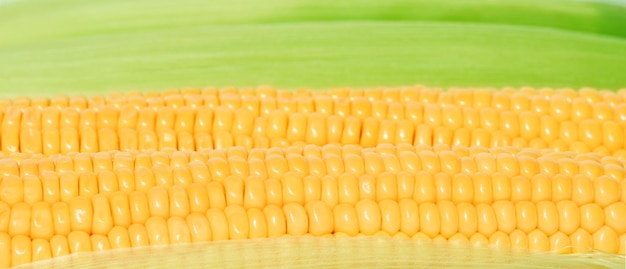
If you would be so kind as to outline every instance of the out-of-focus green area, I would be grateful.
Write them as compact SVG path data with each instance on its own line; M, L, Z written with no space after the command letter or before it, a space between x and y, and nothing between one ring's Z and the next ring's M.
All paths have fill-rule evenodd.
M376 269L380 268L445 269L461 268L474 269L544 269L548 268L595 269L624 268L624 261L621 257L604 253L584 254L562 254L533 252L517 249L512 251L503 249L480 247L458 244L437 244L425 240L376 236L339 237L293 236L285 236L277 238L215 241L211 242L134 248L131 252L127 249L116 249L111 251L78 253L53 259L54 262L46 261L16 267L16 269L51 269L138 268L236 268L244 269L269 268L293 269L312 268L343 268Z
M273 85L280 88L350 86L404 85L417 83L435 86L530 86L620 88L626 85L626 8L601 2L492 0L420 1L395 0L387 1L363 0L333 1L328 0L212 1L187 0L177 1L146 1L11 0L0 4L0 95L39 94L46 92L85 93L105 91L160 90L173 87L240 86Z

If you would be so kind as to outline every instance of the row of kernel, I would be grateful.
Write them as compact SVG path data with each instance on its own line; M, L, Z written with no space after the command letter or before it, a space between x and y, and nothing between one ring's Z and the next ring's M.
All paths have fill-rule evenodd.
M234 146L248 149L278 147L305 146L308 141L320 145L341 143L366 147L372 147L378 144L401 144L406 143L418 146L446 145L467 147L480 146L496 148L506 147L544 149L563 152L572 152L580 154L593 152L606 156L612 156L622 159L626 159L626 150L618 145L619 142L593 147L579 140L569 144L563 140L554 140L548 144L542 137L528 140L519 137L511 139L505 132L497 131L492 133L483 129L477 129L471 132L462 128L454 132L444 128L438 128L434 130L427 126L418 126L418 133L414 135L412 126L398 130L393 123L386 125L384 121L382 126L369 126L359 134L350 129L331 140L322 139L307 135L301 140L303 135L296 130L287 134L287 138L276 137L271 139L265 136L234 135L228 132L221 132L217 134L178 132L171 130L152 131L148 130L121 129L117 132L111 129L101 129L97 131L89 128L79 131L72 128L66 128L62 130L48 129L41 132L33 129L22 132L21 136L4 136L2 142L3 152L22 152L31 154L42 153L46 155L118 150L128 151L167 150L193 151L211 149L226 149ZM609 134L609 138L604 140L616 142L612 137L616 134ZM591 144L599 141L594 139L587 141ZM314 133L315 129L308 129L307 133ZM371 131L377 128L378 132Z
M0 234L0 253L8 256L0 262L0 266L5 267L16 266L31 262L36 262L75 253L107 250L134 247L146 247L152 244L158 245L168 242L172 244L192 242L205 242L211 238L210 229L192 230L199 225L207 225L206 217L201 215L195 215L190 219L180 219L176 218L168 219L165 225L159 217L153 219L150 226L134 225L130 228L116 227L107 235L89 235L82 232L74 232L68 236L55 235L51 240L37 239L31 239L25 236L16 236L12 238L5 234ZM611 231L606 229L592 234L580 229L569 237L560 232L549 237L538 229L526 234L517 230L508 235L498 231L489 237L477 233L470 237L459 232L448 239L438 236L433 239L438 242L448 242L452 244L457 244L480 246L494 245L500 248L526 249L564 253L585 253L594 249L610 249L612 243L605 236L610 235ZM412 237L417 240L431 240L425 233L418 232ZM262 212L248 211L248 219L257 220ZM407 234L400 232L396 232L395 237L410 238ZM377 236L390 236L384 232L378 232ZM337 237L346 236L342 233L335 233ZM257 231L249 231L251 237ZM624 253L621 246L618 253Z
M12 235L24 235L33 238L49 239L55 235L67 235L73 231L81 231L90 234L106 234L115 226L128 227L132 224L144 224L155 216L164 218L177 217L184 218L193 213L204 213L236 207L261 210L269 206L278 207L305 207L312 204L326 208L350 207L373 218L380 217L380 210L389 205L396 211L394 216L385 217L386 220L397 220L400 216L416 220L420 213L426 213L426 220L432 221L430 229L420 229L432 238L442 230L442 235L447 238L464 228L470 230L462 232L469 236L478 231L488 236L499 230L508 234L517 228L527 233L535 229L540 229L550 236L558 231L569 235L581 228L593 233L605 225L610 227L619 235L626 234L626 224L622 221L626 214L626 202L617 202L603 208L596 204L588 204L581 206L570 200L533 202L525 201L516 202L508 201L498 201L491 203L460 203L456 204L450 201L420 202L410 199L376 201L368 198L363 198L353 203L341 203L330 205L322 200L314 200L303 203L291 202L253 206L238 203L216 206L212 204L217 198L210 195L203 198L210 198L202 201L187 200L189 191L191 197L196 194L197 190L187 190L179 185L166 189L157 186L146 192L133 192L129 194L118 192L109 196L99 194L90 198L81 196L75 197L68 202L38 202L32 205L25 203L18 203L8 207L4 204L0 220L0 231ZM424 212L423 208L432 205L445 205L449 212ZM419 221L414 220L404 225L408 229L419 229ZM347 232L341 229L353 229L355 225L340 225L333 229L338 232ZM399 215L397 204L412 206ZM380 230L379 226L369 231L360 231L366 234L372 234ZM358 207L365 203L369 204L372 210L363 210ZM358 229L347 233L354 236ZM380 219L372 220L380 225ZM440 226L440 217L445 219ZM463 225L459 225L459 220L464 220ZM349 215L340 219L347 220Z
M278 91L270 87L246 88L226 88L218 90L214 88L201 89L170 90L159 93L153 92L144 93L132 91L125 94L115 93L102 96L98 95L89 97L79 96L68 97L60 95L50 98L37 98L19 97L12 100L8 99L0 99L0 108L11 106L25 107L30 106L42 108L48 106L83 108L110 105L118 107L127 104L143 107L148 106L158 107L167 106L176 108L184 105L191 106L200 106L211 102L226 103L237 103L249 97L294 99L299 98L324 96L334 99L347 99L352 100L363 97L370 101L401 102L420 101L425 103L454 104L464 106L485 107L489 106L501 109L511 107L511 110L522 111L526 109L539 110L541 106L550 105L557 106L564 101L572 103L579 99L588 103L604 102L612 107L626 100L626 89L618 92L602 91L586 88L577 91L570 89L557 89L545 88L537 90L530 88L522 88L518 90L513 88L505 88L499 91L494 89L474 89L452 88L445 91L439 88L430 88L417 85L406 87L384 87L365 89L338 88L322 91L301 90L293 91Z
M425 89L423 96L419 96L423 86L413 87L362 89L351 89L341 88L324 91L311 91L307 90L289 91L278 91L270 87L248 88L241 89L231 88L220 89L208 88L203 90L193 89L181 90L170 90L159 93L151 92L147 93L131 92L124 94L111 94L103 96L92 96L88 97L80 96L69 97L60 95L50 98L37 98L19 97L12 100L8 99L0 99L0 109L11 106L26 107L31 106L39 108L50 106L61 108L68 107L80 109L89 108L94 108L106 105L118 107L128 104L138 107L166 107L197 106L219 104L235 104L243 102L248 98L263 98L292 99L316 97L328 97L334 99L365 97L370 101L379 100L390 102L404 102L424 100L428 102L433 95L431 89ZM435 89L436 93L441 89Z
M167 191L175 189L185 194L176 197L176 204L205 203L200 208L207 206L222 208L233 204L249 207L262 207L269 204L281 205L287 203L303 204L310 201L320 200L332 206L342 203L355 203L362 199L371 199L377 201L411 199L419 203L449 201L456 203L491 203L495 201L509 201L516 202L571 201L579 206L594 204L601 208L606 208L617 202L626 202L626 180L617 180L604 176L597 178L589 178L583 175L570 176L559 174L552 178L541 174L528 178L519 176L509 177L502 173L487 174L483 173L450 175L442 172L434 174L423 171L414 176L406 171L395 174L384 172L378 175L344 173L337 176L327 175L303 175L297 172L285 172L281 177L271 178L254 175L242 176L232 175L220 180L209 181L207 177L199 177L185 168L179 167L169 170L158 166L154 169L140 168L135 171L120 168L116 173L109 171L76 173L72 172L46 172L40 177L29 175L23 178L5 175L0 182L0 203L6 208L22 203L26 204L68 202L77 197L91 198L100 195L110 196L119 192L126 194L138 192L143 194L154 192L165 193L166 200L154 204L168 205Z
M624 254L622 244L626 242L626 226L615 216L609 216L603 221L596 218L597 209L578 207L567 201L557 203L543 202L539 204L502 202L474 205L465 203L456 205L446 202L418 204L411 200L377 202L367 199L362 200L354 205L342 204L332 207L320 202L310 202L305 205L289 203L281 207L272 205L261 208L247 208L236 205L178 216L149 215L143 223L123 223L119 225L112 215L102 208L96 209L96 199L92 209L87 209L89 200L76 200L69 207L84 207L87 212L76 218L70 211L69 216L56 215L44 205L36 210L37 224L31 231L30 223L24 219L12 220L8 232L0 231L0 250L4 257L12 257L10 266L32 261L34 256L38 259L86 251L219 240L274 237L284 235L302 235L309 234L320 236L332 234L354 236L359 234L370 235L384 233L391 236L401 233L406 236L451 240L471 241L505 247L519 247L566 252L572 252L571 245L577 253L595 250ZM52 221L62 219L71 223L71 230L56 231L70 225ZM34 242L38 248L32 249Z
M244 177L248 175L277 178L287 171L293 171L305 175L311 174L321 176L328 174L335 176L348 172L358 175L365 174L377 175L385 171L393 173L404 171L415 174L423 170L433 174L441 172L451 175L462 173L473 174L480 172L491 174L497 172L503 173L509 177L520 176L530 178L538 174L550 176L561 174L570 176L581 175L591 178L608 177L620 182L623 178L626 161L618 158L591 153L587 154L576 154L572 152L560 152L540 151L529 149L520 150L515 148L453 147L443 145L431 147L423 146L414 147L407 144L397 145L381 144L376 148L362 148L358 146L343 146L335 145L261 149L253 149L248 151L241 147L224 150L206 150L198 152L171 151L82 153L45 157L38 155L16 159L9 157L0 159L1 174L14 176L39 175L46 171L57 171L99 172L103 170L112 171L125 167L133 170L140 167L155 169L162 167L169 170L178 167L206 167L199 171L209 171L212 179L222 179L230 174Z
M104 235L92 235L82 232L71 232L68 236L56 235L48 240L39 238L31 239L29 236L19 235L11 237L7 234L0 232L0 254L3 258L0 262L0 268L13 267L26 264L33 262L42 261L75 253L96 251L95 252L115 249L115 237L108 237Z
M361 119L372 117L381 120L409 120L415 123L426 123L432 127L445 126L454 129L462 127L472 130L479 127L491 129L519 128L522 135L530 129L539 128L544 118L558 123L579 124L586 120L594 120L601 124L607 121L614 121L623 125L626 121L626 103L611 107L603 103L593 104L584 103L589 107L557 108L553 114L539 109L535 111L520 111L500 110L488 107L465 107L448 104L433 104L417 102L404 103L400 102L388 103L381 101L370 102L366 99L358 99L354 101L328 100L311 100L304 102L268 99L262 99L255 103L248 103L240 105L217 104L193 107L188 106L155 108L140 108L128 105L118 108L111 106L82 109L48 107L43 110L29 107L8 107L0 112L3 126L45 128L62 128L68 126L76 128L131 128L156 130L163 128L188 131L204 131L211 132L211 127L217 127L216 132L223 125L231 126L246 117L252 123L256 117L265 117L277 123L284 121L288 122L287 115L298 113L307 116L313 112L325 117L332 116L346 117L351 116ZM213 120L225 123L212 123Z
M348 154L362 155L369 152L396 155L405 152L418 152L427 151L439 154L444 151L451 151L460 157L474 157L481 153L487 153L495 155L505 153L517 156L530 156L535 158L548 157L557 160L565 158L578 161L587 160L593 160L605 164L626 162L613 156L606 156L602 154L593 152L585 153L580 153L573 151L555 151L551 149L521 148L513 146L489 147L478 145L469 146L437 143L433 145L413 145L409 143L400 143L396 144L386 143L381 143L371 147L366 147L356 144L329 143L321 146L313 144L296 145L284 147L258 148L249 149L243 146L239 146L217 149L182 150L170 149L159 151L155 149L116 151L102 151L95 153L86 153L70 152L66 154L60 154L46 155L39 153L9 152L9 153L0 152L0 159L10 159L19 163L25 160L34 160L38 161L70 157L85 156L109 159L114 158L118 161L132 159L139 155L161 156L163 158L175 158L179 163L186 159L206 161L206 157L219 157L223 158L240 157L247 159L254 157L260 158L266 155L278 154L284 156L292 154L301 155L305 157L324 157L330 154L338 155L344 157Z
M189 106L154 108L143 108L127 105L121 107L107 106L81 109L49 107L43 110L37 108L21 107L7 107L1 115L6 114L3 124L19 125L20 116L24 118L21 126L64 127L61 125L69 125L76 128L81 127L115 128L117 127L158 129L161 124L172 129L175 124L186 125L187 131L192 127L195 116L212 118L213 113L222 114L227 118L229 113L252 113L251 118L262 116L267 117L274 113L299 113L308 114L316 112L326 116L335 115L343 117L352 116L359 118L373 117L379 119L399 120L405 119L437 126L443 124L450 127L458 127L462 125L470 129L477 125L487 128L497 128L499 119L517 115L530 119L548 116L559 122L568 120L577 123L587 119L593 119L603 122L612 120L622 123L626 122L626 104L620 104L613 107L604 103L595 103L591 104L581 101L581 105L574 104L571 108L557 106L552 113L547 113L547 109L538 108L530 111L500 110L488 107L466 107L449 104L435 104L419 102L398 102L388 103L380 100L372 101L365 99L345 100L332 98L306 101L282 99L276 100L271 97L244 104L231 104L227 103L209 104L205 106Z
M570 152L552 152L527 149L519 151L514 148L454 147L428 147L404 145L395 146L381 145L377 148L361 148L357 146L347 146L327 145L323 147L309 145L305 147L296 147L246 150L242 147L225 150L206 150L197 152L172 151L83 153L45 157L39 155L31 157L23 156L4 157L0 159L1 175L11 175L21 177L29 175L42 175L45 171L62 172L84 172L117 171L121 169L128 169L132 171L143 168L155 171L166 170L170 175L175 168L190 168L194 177L209 178L219 181L230 175L245 177L249 175L254 175L266 178L278 178L287 171L297 172L302 175L313 175L322 176L327 174L335 176L348 172L356 175L367 174L376 176L384 172L396 173L403 171L415 174L424 171L434 174L441 172L453 176L460 173L471 175L480 172L491 174L498 172L510 177L520 176L528 178L541 174L551 177L560 174L572 177L578 175L594 178L606 177L620 182L625 176L626 160L591 153L587 154L577 154Z
M503 111L510 111L518 113L527 111L544 115L551 115L561 120L570 119L578 119L587 117L606 118L606 113L618 112L620 108L624 108L623 97L613 92L596 92L587 90L582 92L562 92L544 93L528 91L477 91L466 93L460 91L452 92L440 92L436 101L425 102L442 105L460 105L465 107L484 108L493 108ZM456 97L460 95L466 95L465 101L458 101ZM474 102L471 102L473 96ZM428 98L431 100L435 98Z
M209 88L202 90L197 89L173 90L169 90L161 92L146 92L130 91L124 94L118 93L114 93L103 95L84 96L80 95L73 96L59 95L50 98L42 97L35 98L23 97L19 97L12 99L0 99L0 110L11 106L22 107L35 107L41 109L48 107L81 109L108 106L120 107L124 105L131 105L137 107L162 107L166 106L175 108L183 106L201 106L206 103L212 103L221 101L226 103L231 99L237 99L241 96L248 97L256 96L261 97L271 96L276 98L276 90L268 87L260 87L256 89L241 89L229 88L218 90L214 88ZM278 95L284 97L291 96L291 92L285 92Z
M592 148L605 144L611 149L616 149L624 145L624 125L619 121L586 119L579 122L560 120L551 116L541 116L531 113L501 113L495 110L484 109L461 112L453 107L440 108L434 105L427 105L423 115L421 109L421 103L407 110L407 119L401 116L380 120L376 117L328 116L321 113L297 113L288 115L286 111L273 110L258 118L250 111L245 109L233 110L225 107L211 108L201 108L197 112L190 108L177 110L169 109L154 110L144 109L139 112L132 109L118 115L117 110L109 107L97 112L93 110L78 112L74 110L63 110L64 113L49 111L40 112L35 109L22 110L17 108L8 111L3 119L2 131L7 141L31 134L36 135L38 130L61 130L69 127L79 130L90 128L94 130L107 129L167 130L192 133L209 133L230 132L234 135L260 135L272 138L285 138L290 135L292 139L303 141L307 138L307 143L340 142L346 143L356 139L344 136L370 135L368 139L376 142L378 136L389 142L406 140L411 141L413 136L424 136L426 131L419 131L428 125L431 132L441 129L448 132L450 137L464 127L466 133L481 129L492 132L500 131L507 135L509 140L515 138L531 139L540 138L549 143L555 140L561 140L567 144L580 140ZM372 133L369 129L383 126L385 131ZM292 134L287 134L285 130L289 130Z
M419 197L431 197L438 188L442 193L439 197L449 197L456 191L472 198L471 186L477 184L479 176L486 175L486 179L498 182L496 189L501 193L505 190L505 199L538 201L551 198L551 189L554 200L572 197L577 203L582 204L594 201L604 206L624 196L626 184L623 174L623 168L613 163L601 166L599 162L590 159L579 161L563 158L557 162L548 158L536 160L530 157L519 156L519 162L511 155L501 154L497 157L482 152L477 155L474 170L459 170L450 165L452 154L438 156L428 152L422 152L421 168L417 168L418 160L410 164L409 155L404 154L405 167L394 155L386 154L378 155L372 152L363 155L370 157L370 162L357 161L360 157L353 153L343 160L336 155L328 155L323 158L290 155L285 158L276 151L264 157L254 157L246 161L241 157L222 158L216 154L206 162L198 161L187 162L184 155L176 154L172 161L166 153L138 154L133 168L131 155L115 164L107 153L99 153L93 158L88 154L78 154L73 158L61 158L54 168L50 162L42 162L41 173L35 162L24 160L20 166L13 160L2 160L3 167L2 194L6 202L15 203L23 200L38 201L47 194L53 197L60 193L76 195L79 191L82 195L114 191L121 189L128 191L155 186L187 185L193 182L205 184L211 181L241 180L250 177L282 179L287 174L294 176L296 182L309 175L316 177L341 177L346 173L371 186L362 187L374 193L379 178L384 178L393 186L398 173L409 175L408 182L414 182L413 176L424 181L418 186L431 186ZM60 188L61 182L74 187L70 189ZM475 196L490 199L491 195L483 193ZM352 166L342 166L342 162L354 162ZM441 186L436 188L434 182L440 182ZM449 165L438 166L438 161ZM370 169L363 169L366 163ZM384 157L391 158L386 163ZM561 193L556 195L555 188Z
M96 129L105 128L113 129L124 128L157 130L164 129L173 129L177 131L200 132L212 132L213 125L219 130L220 122L213 123L213 115L217 114L217 119L228 118L232 121L233 113L238 112L245 113L250 110L233 111L224 107L211 108L207 107L194 108L186 107L177 109L165 108L157 110L145 108L141 109L126 107L119 109L108 106L95 109L78 110L67 108L61 110L54 107L47 108L42 111L35 108L10 107L4 113L0 113L0 117L4 128L11 128L24 129L28 128L43 129L62 129L68 127L77 129L92 128ZM246 113L245 116L253 117Z
M416 125L407 120L397 121L385 120L381 121L371 118L361 121L355 118L337 119L318 117L312 113L307 120L302 114L294 114L290 123L283 122L279 124L258 122L253 125L240 124L227 127L228 131L198 132L178 131L174 129L162 128L157 130L124 128L117 130L109 128L82 128L66 127L62 129L46 128L42 130L31 127L21 129L6 127L2 129L0 141L3 152L42 153L46 155L76 152L92 152L118 150L124 151L158 149L197 150L217 148L225 149L234 146L242 146L248 149L255 148L284 147L309 144L322 145L337 143L344 144L356 144L365 147L374 147L379 144L401 144L426 145L447 144L453 146L470 146L531 148L540 149L547 148L558 151L570 151L578 153L596 152L605 155L611 155L622 158L626 157L624 146L626 142L626 129L611 121L598 126L595 122L584 122L580 125L561 123L560 129L554 124L532 134L528 138L500 129L492 130L481 128L471 130L464 128L452 129L442 126L434 128L425 124Z
M42 155L29 155L18 154L0 159L1 174L18 176L39 175L45 171L81 171L98 172L102 170L114 171L121 167L134 168L142 167L156 169L159 165L169 169L177 167L200 166L206 167L205 171L211 170L211 178L223 178L229 175L246 176L252 174L260 176L277 178L287 171L295 171L304 175L313 174L321 176L327 173L336 176L344 172L350 172L356 175L367 174L377 175L386 171L394 173L404 170L413 174L423 171L434 173L443 172L453 176L459 173L473 174L477 172L491 173L500 172L510 177L521 176L529 178L539 173L551 176L558 174L573 176L578 174L592 178L604 176L620 181L624 178L625 160L619 158L592 153L584 154L577 154L573 152L556 152L527 149L520 150L512 147L498 148L472 147L437 145L433 147L421 146L380 144L375 148L364 148L353 145L344 146L331 144L322 147L311 145L296 147L245 150L242 146L218 150L205 150L197 152L183 151L167 151L76 153L46 157Z

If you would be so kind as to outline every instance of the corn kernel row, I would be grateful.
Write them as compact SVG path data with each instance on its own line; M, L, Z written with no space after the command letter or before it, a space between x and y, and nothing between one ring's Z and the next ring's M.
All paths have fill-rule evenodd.
M569 103L586 102L590 104L605 103L613 107L626 100L626 89L617 92L609 91L598 91L588 88L583 88L578 91L570 89L559 89L555 90L550 88L536 89L526 87L518 89L508 88L497 90L492 88L474 89L461 89L453 88L445 91L439 88L431 88L420 86L410 87L358 89L339 88L322 91L299 90L295 91L278 91L270 87L248 88L227 88L218 90L214 88L200 89L170 90L159 93L152 92L144 93L133 91L124 94L116 93L86 97L82 96L69 96L60 95L50 98L38 98L20 97L13 99L0 99L0 109L11 106L44 108L50 106L61 108L69 107L79 109L100 107L108 105L118 107L128 104L137 107L171 107L176 109L185 106L197 107L202 106L216 106L221 104L231 107L248 102L258 102L258 98L293 99L287 102L310 102L308 98L327 99L358 99L362 97L370 101L380 100L387 102L408 102L417 101L425 103L442 104L454 104L462 106L485 107L492 107L500 109L508 109L518 112L530 110L539 112L556 111L558 106L563 103L563 98Z
M66 217L54 219L66 219L74 213L90 209L93 198L94 208L105 208L109 211L108 198L116 218L130 220L134 223L143 223L151 215L166 217L184 215L190 212L202 212L214 208L222 209L236 204L248 208L262 208L269 205L282 206L289 203L305 204L314 201L321 201L332 207L342 204L355 204L364 199L380 202L388 200L392 201L411 200L419 204L444 202L480 204L505 203L540 204L546 202L556 204L567 203L572 209L563 214L571 215L567 222L574 227L593 222L602 224L604 220L620 233L626 230L626 224L622 221L626 214L625 202L614 195L616 190L607 188L607 181L594 184L591 180L583 179L568 183L561 182L553 186L545 186L547 181L506 180L501 177L480 176L473 180L465 177L445 181L446 177L439 177L423 174L414 178L406 174L395 176L386 174L376 177L356 177L346 174L338 178L327 176L322 178L308 177L298 180L292 175L280 180L251 177L244 180L234 177L227 178L224 182L192 183L186 186L141 186L134 191L104 189L100 193L92 187L98 183L88 182L93 186L81 186L82 181L66 179L56 184L63 185L54 190L48 186L46 194L27 194L23 202L5 195L0 203L0 232L28 235L31 207L33 212L40 212L34 209L50 208L65 213ZM91 230L91 221L74 220L72 230L79 226ZM67 228L61 231L69 231L68 221L62 221ZM75 209L68 213L68 206ZM58 193L59 189L66 192Z
M101 195L89 199L80 197L67 204L61 202L50 205L44 202L33 205L20 204L21 208L13 208L24 214L32 214L32 223L12 220L9 232L0 231L0 255L11 258L2 260L1 267L15 265L80 252L192 242L202 242L220 240L275 237L286 235L344 236L367 235L381 235L467 242L477 245L493 245L503 248L516 247L536 250L583 253L593 250L624 254L623 246L626 241L626 234L622 221L626 207L625 203L617 203L604 210L606 220L598 219L604 212L593 205L578 207L570 201L532 203L503 201L487 204L453 203L449 201L418 203L411 199L374 201L370 199L362 199L355 204L342 203L332 207L322 201L312 201L305 204L289 203L282 206L271 205L261 208L232 205L222 209L213 208L203 212L182 212L178 215L162 216L153 213L149 216L147 207L134 211L146 218L143 223L132 223L129 212L115 212L115 202L108 204L105 197ZM618 210L622 210L622 215L610 215Z
M338 176L345 172L358 176L364 174L376 176L384 172L397 173L403 170L414 175L423 171L434 174L441 172L450 176L454 176L461 173L472 176L478 173L502 173L508 177L522 176L529 179L541 175L553 178L559 174L571 177L582 176L595 179L608 178L620 183L625 178L626 161L612 156L603 156L595 153L577 154L570 152L553 152L548 150L518 149L511 147L503 148L467 147L459 146L451 148L445 145L414 147L408 144L392 145L383 143L376 148L364 148L354 145L330 144L322 147L313 145L302 147L259 149L246 150L242 147L225 150L210 150L191 152L172 151L168 152L116 152L82 153L54 156L11 154L7 157L0 159L0 175L21 178L28 176L41 176L52 173L91 173L98 174L102 172L137 171L145 169L160 177L177 173L177 168L190 168L189 174L196 180L209 181L220 181L231 175L245 178L250 175L266 178L279 178L286 172L295 172L303 176L312 175L321 177L327 175Z
M17 120L19 125L19 112L23 111L25 120L23 126L42 124L43 128L56 123L60 117L62 125L76 125L80 123L81 127L115 128L117 127L132 128L144 125L153 125L156 117L160 127L174 124L175 113L180 118L191 116L193 122L193 112L199 109L209 109L213 111L219 108L233 112L248 111L253 117L267 116L276 111L282 111L289 114L296 113L310 114L315 112L328 116L335 115L343 117L352 116L359 118L374 117L380 119L400 120L404 119L438 125L442 120L449 125L463 125L463 116L470 117L464 121L469 129L476 124L489 128L498 125L498 113L509 112L516 114L534 115L536 117L550 116L557 121L571 121L577 123L587 119L606 121L626 122L625 102L595 103L581 97L574 99L561 95L545 96L547 104L543 106L537 105L531 109L500 107L491 107L481 102L473 104L430 103L426 100L394 101L373 100L366 98L334 98L321 94L316 100L311 99L306 102L300 100L284 98L277 100L273 97L264 96L242 105L225 102L212 103L201 105L184 105L172 107L144 107L129 104L120 106L106 105L87 108L69 107L33 107L9 106L0 109L12 121ZM183 123L189 119L181 119L177 123ZM200 110L198 114L204 114L205 110ZM134 124L138 117L140 124ZM475 118L486 117L481 121ZM187 124L187 129L194 125Z
M230 175L245 177L253 175L265 178L279 178L286 172L290 171L305 175L323 176L328 175L337 176L345 172L358 176L363 174L378 175L386 171L393 173L404 171L414 174L424 171L435 174L441 172L453 176L459 173L473 175L478 172L489 173L501 172L510 177L521 176L529 178L539 175L553 177L559 173L572 177L579 175L595 179L607 177L620 182L625 178L626 161L612 156L605 156L595 153L578 154L571 152L555 152L548 150L522 149L511 147L495 148L455 146L451 148L447 145L423 146L380 144L375 148L366 148L356 145L329 144L324 146L308 145L304 147L293 146L286 148L255 149L247 150L242 147L234 147L227 149L195 151L169 151L121 152L77 153L65 155L46 156L39 154L10 154L0 159L0 175L22 177L30 175L40 176L47 172L57 172L98 173L104 171L117 171L121 169L136 170L142 168L158 171L164 170L171 174L172 169L190 167L194 178L203 178L220 181Z
M457 107L440 107L436 105L425 105L423 112L420 104L410 105L406 106L407 118L381 119L372 116L364 117L332 115L328 116L318 112L289 114L281 110L270 111L266 116L255 117L251 111L244 109L233 110L225 107L189 109L162 109L157 112L151 109L136 110L123 114L110 107L100 110L98 114L93 110L78 111L67 109L65 115L54 108L41 112L35 108L27 109L12 107L4 114L0 131L0 143L3 152L43 153L47 155L62 153L120 150L176 149L181 150L196 150L237 146L252 148L313 144L322 145L330 143L357 144L370 148L381 143L425 145L444 144L453 145L499 147L507 146L541 148L549 148L559 151L571 151L582 153L593 151L606 155L626 157L626 106L623 111L624 117L621 121L590 119L585 119L579 122L563 121L548 115L539 116L530 112L500 112L490 108L462 110ZM406 107L400 105L401 112Z
M116 218L106 214L101 201L104 197L94 197L93 208L89 207L87 198L69 205L86 210L81 219L63 219L71 224L52 224L50 219L62 219L63 207L61 203L52 206L62 215L52 216L45 203L33 206L33 215L39 216L32 222L39 225L30 227L27 223L16 223L15 235L0 232L0 252L12 253L14 266L21 260L31 258L28 252L32 242L32 253L41 253L32 257L33 261L78 252L190 242L218 240L274 237L285 235L316 235L354 236L358 234L394 236L470 242L477 245L495 245L501 247L516 247L547 251L576 252L587 252L593 249L614 253L624 253L620 246L626 239L623 233L611 227L621 225L616 215L605 224L593 214L602 214L601 210L591 206L578 209L567 200L558 203L542 202L537 204L525 203L497 202L491 205L462 203L455 205L448 201L418 204L411 199L404 199L399 202L388 200L377 202L367 199L360 200L357 204L340 204L332 208L321 201L313 201L304 205L292 203L283 206L269 205L263 208L245 208L239 205L228 206L224 209L210 209L204 213L193 212L185 216L147 216L144 223L124 224L130 220ZM582 217L580 227L574 220L579 210ZM16 228L32 228L30 236L22 234L28 232Z
M52 203L60 201L67 202L78 196L90 198L98 194L110 194L120 191L127 193L136 192L148 192L155 187L168 189L174 186L186 187L198 185L215 190L210 200L212 207L224 207L231 204L241 204L248 197L261 197L262 205L269 203L281 204L289 202L303 202L326 197L329 204L354 202L361 198L368 198L376 200L411 198L420 202L433 202L447 200L456 202L490 203L494 201L530 201L534 202L571 200L580 206L594 203L604 208L617 201L626 202L626 183L606 176L592 179L583 175L570 176L556 173L552 178L542 174L529 177L519 176L509 177L503 172L448 175L442 172L434 173L422 171L414 175L408 172L402 171L395 174L386 171L377 175L367 174L355 175L347 172L336 175L304 175L298 172L286 172L280 177L270 178L253 175L244 176L232 175L219 180L210 181L209 173L205 167L190 164L190 168L179 167L172 169L167 169L160 166L153 173L149 168L127 169L119 169L114 172L109 171L76 173L72 172L44 172L41 176L29 175L22 178L14 176L4 176L1 183L0 202L8 207L21 202L32 204L42 201ZM204 195L193 199L208 198Z

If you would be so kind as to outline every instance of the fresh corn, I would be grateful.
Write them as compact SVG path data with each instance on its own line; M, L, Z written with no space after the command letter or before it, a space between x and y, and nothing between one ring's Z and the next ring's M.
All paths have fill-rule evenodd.
M275 237L286 235L342 236L377 235L456 242L567 253L587 253L594 250L624 255L626 244L626 91L610 92L560 90L442 90L417 87L392 89L311 91L282 92L269 88L171 91L160 94L133 93L94 97L17 98L0 102L2 156L0 166L0 267L8 267L80 252L192 242Z

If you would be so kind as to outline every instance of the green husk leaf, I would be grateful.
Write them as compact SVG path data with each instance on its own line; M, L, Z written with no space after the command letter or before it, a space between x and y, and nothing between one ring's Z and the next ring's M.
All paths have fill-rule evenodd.
M144 1L12 0L0 6L0 92L8 96L49 93L93 93L134 90L159 90L176 87L235 86L254 86L266 84L289 89L302 87L323 88L338 86L363 87L421 84L446 87L453 86L476 87L486 86L585 87L618 89L626 86L626 11L624 7L600 2L558 1L494 1L490 0L434 1L376 1L372 0L330 1L241 0L231 1Z

